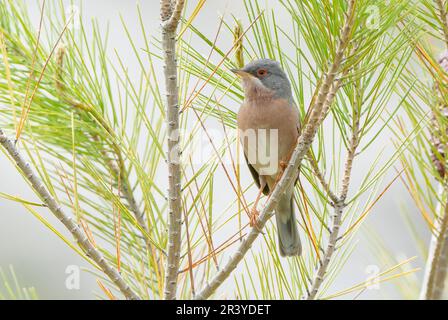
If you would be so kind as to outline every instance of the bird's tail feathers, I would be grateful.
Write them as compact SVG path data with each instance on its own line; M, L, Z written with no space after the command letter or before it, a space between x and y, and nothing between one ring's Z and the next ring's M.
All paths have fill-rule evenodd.
M281 256L287 257L292 256L297 256L301 255L302 248L297 224L295 217L293 201L293 197L287 194L281 198L277 207L275 211L278 233L279 248Z

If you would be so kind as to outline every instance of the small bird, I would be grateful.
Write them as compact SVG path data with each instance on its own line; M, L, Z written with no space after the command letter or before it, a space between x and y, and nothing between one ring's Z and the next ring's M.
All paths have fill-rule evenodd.
M261 59L252 62L240 69L232 69L241 79L245 95L244 101L239 110L237 118L240 140L249 169L259 190L255 203L251 212L251 226L255 226L258 216L257 206L262 194L267 195L273 190L291 156L300 133L300 122L298 109L293 100L291 85L285 73L278 62L268 59ZM278 234L279 248L281 256L296 256L301 254L301 243L293 205L294 183L282 196L275 210ZM299 174L299 170L294 178L296 182ZM268 154L264 159L262 154Z

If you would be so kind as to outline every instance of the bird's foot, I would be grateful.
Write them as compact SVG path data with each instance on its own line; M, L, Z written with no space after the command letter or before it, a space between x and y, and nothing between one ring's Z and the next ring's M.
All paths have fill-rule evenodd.
M286 169L288 165L288 162L282 160L281 162L280 160L280 166L281 172L284 172Z
M255 206L254 208L252 208L250 216L250 220L249 222L251 227L257 227L258 218L259 216L259 212Z

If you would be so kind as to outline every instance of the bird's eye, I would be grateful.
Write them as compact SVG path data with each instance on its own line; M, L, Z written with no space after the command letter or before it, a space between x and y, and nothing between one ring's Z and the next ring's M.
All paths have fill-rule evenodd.
M267 75L267 70L265 69L260 69L257 71L257 75L261 77L263 77Z

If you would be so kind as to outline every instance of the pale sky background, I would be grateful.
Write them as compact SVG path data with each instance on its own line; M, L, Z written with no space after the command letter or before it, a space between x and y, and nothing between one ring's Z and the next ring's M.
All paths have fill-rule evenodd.
M41 299L69 299L94 298L92 291L99 291L94 278L86 273L82 273L81 286L80 290L66 290L65 283L67 265L83 265L81 259L69 250L54 234L49 231L21 206L5 200L0 200L0 267L6 270L10 265L14 266L21 283L26 286L35 286ZM367 220L367 225L378 233L392 254L400 260L420 254L401 215L404 207L426 243L430 237L422 218L413 208L407 192L398 181L387 193L374 208ZM118 16L122 15L132 33L139 34L136 5L137 1L107 0L96 1L84 1L84 12L86 21L96 17L103 26L108 21L110 25L109 49L117 48L123 57L129 57L127 62L131 67L136 65ZM370 265L377 265L384 268L373 253L367 239L363 237L357 237L358 244L348 263L338 277L331 292L346 288L367 278ZM209 0L196 20L196 25L201 29L210 30L210 37L216 29L220 13L231 13L245 21L244 9L241 1L229 0L225 1ZM27 199L35 199L29 188L5 157L0 152L0 192L18 195ZM369 149L369 152L358 159L355 165L354 186L363 176L355 174L370 166L370 162L378 149L385 146L385 153L390 155L393 151L390 137L385 133L377 148ZM143 13L147 30L154 30L152 35L156 35L159 24L159 1L155 0L141 1ZM390 284L381 285L380 290L369 290L362 295L363 298L401 298ZM37 19L39 14L34 1L29 1L33 19ZM422 259L412 263L412 267L423 267ZM390 181L394 175L393 171L385 178L385 182ZM421 277L421 272L416 274Z

